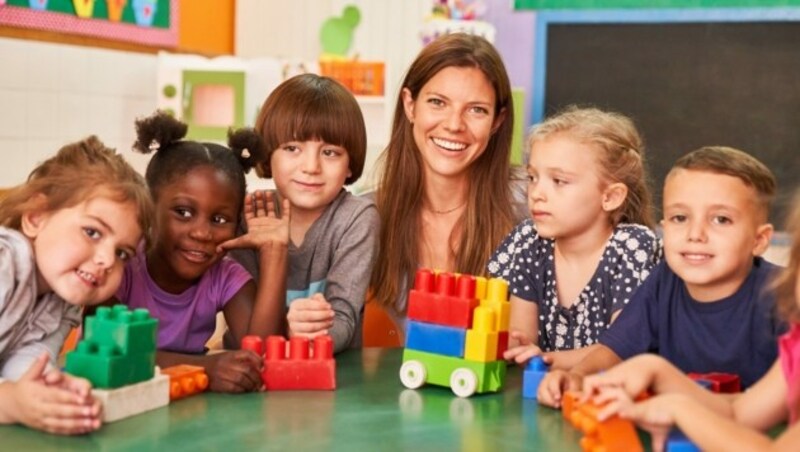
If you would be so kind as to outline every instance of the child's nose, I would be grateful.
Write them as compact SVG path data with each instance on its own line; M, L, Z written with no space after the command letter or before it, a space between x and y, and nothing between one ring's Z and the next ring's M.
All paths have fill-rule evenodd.
M699 242L704 242L706 239L706 231L705 233L706 226L703 221L692 221L689 223L688 238L690 241Z
M320 170L320 157L319 153L312 152L308 152L304 157L303 164L303 171L307 173L318 173Z
M93 260L95 265L102 269L108 269L113 265L115 257L115 248L109 244L100 246L96 249Z
M189 233L190 237L196 240L212 240L212 235L210 223L203 221L196 223L192 228Z
M540 184L533 182L529 182L528 187L528 199L531 204L535 201L541 201L545 199L544 193L542 188Z

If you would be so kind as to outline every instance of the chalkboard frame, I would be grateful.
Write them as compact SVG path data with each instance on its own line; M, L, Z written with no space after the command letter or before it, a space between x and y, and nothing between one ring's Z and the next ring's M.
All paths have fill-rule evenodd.
M537 13L535 29L533 81L531 101L532 123L536 124L543 120L547 111L547 82L548 40L551 25L637 25L740 23L800 22L800 8L794 7L778 8L763 8L670 9L566 10L541 11ZM785 213L791 199L791 187L780 187L772 220L777 220L776 226L782 226ZM658 188L654 194L657 202L660 203L660 191Z

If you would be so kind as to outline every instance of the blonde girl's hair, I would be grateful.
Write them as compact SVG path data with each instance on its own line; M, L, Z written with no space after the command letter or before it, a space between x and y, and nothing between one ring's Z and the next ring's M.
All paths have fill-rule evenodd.
M476 68L482 72L493 87L496 98L494 107L495 117L503 115L504 119L492 135L484 152L470 167L470 184L466 209L459 222L460 240L453 248L458 272L479 275L485 274L485 266L495 248L511 229L514 222L510 184L510 152L514 121L510 82L501 58L494 47L483 38L461 33L454 33L438 38L423 49L409 68L402 83L402 87L409 90L415 100L427 82L442 70L449 67ZM379 252L372 276L371 285L375 299L382 306L394 306L402 291L411 287L419 260L420 224L424 182L422 157L413 137L413 126L406 117L401 89L396 102L390 142L380 158L382 175L376 192L376 202L382 223Z
M57 154L37 166L29 175L26 182L12 189L0 203L0 225L20 231L23 214L33 210L41 210L51 212L77 205L94 197L100 196L122 203L130 203L135 206L137 215L130 221L136 221L142 232L147 235L154 217L153 205L143 178L113 149L108 148L95 136L90 136L84 140L66 145L59 150Z
M612 226L622 223L642 224L652 229L655 225L652 197L649 189L645 161L643 141L632 120L623 114L601 110L596 108L583 108L573 105L531 128L528 140L528 150L536 142L557 134L564 134L592 147L597 150L597 161L601 172L600 177L606 183L623 183L629 191L624 202L608 216Z

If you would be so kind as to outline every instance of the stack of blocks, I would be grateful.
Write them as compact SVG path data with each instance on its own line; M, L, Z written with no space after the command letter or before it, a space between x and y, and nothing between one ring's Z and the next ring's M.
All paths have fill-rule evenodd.
M261 338L257 336L246 336L242 341L242 349L252 351L258 355L264 357L264 365L262 373L262 380L266 390L334 390L336 386L336 365L333 355L333 342L331 336L325 335L314 338L311 342L307 337L292 337L288 342L288 352L286 339L279 336L268 336L266 342L266 349Z
M146 309L131 311L124 305L117 305L112 308L100 307L94 316L87 317L84 327L84 337L75 350L67 354L65 371L73 375L85 378L94 386L93 395L103 403L103 421L110 422L166 405L169 400L169 379L162 375L154 375L157 332L157 320L151 317Z
M597 416L601 407L591 402L579 402L580 394L575 392L565 392L562 403L562 414L570 423L585 434L580 443L581 449L585 452L642 452L643 449L636 433L636 429L631 421L625 420L617 416L612 417L601 422L598 421Z
M457 396L468 397L474 393L493 392L502 388L505 379L506 364L502 356L508 346L508 329L510 305L507 299L508 284L504 280L496 278L490 280L480 277L442 273L437 274L427 269L420 269L416 275L414 289L410 291L408 301L406 343L400 377L405 386L414 389L426 383L450 387Z

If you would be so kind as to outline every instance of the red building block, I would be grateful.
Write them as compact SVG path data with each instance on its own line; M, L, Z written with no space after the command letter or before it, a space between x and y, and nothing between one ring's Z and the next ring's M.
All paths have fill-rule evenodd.
M161 373L170 377L170 388L169 392L170 400L176 400L203 392L208 386L209 382L204 368L199 366L185 365L176 365L161 370Z
M474 308L480 303L475 296L476 286L475 278L469 275L463 275L457 276L450 273L434 274L430 269L422 269L417 272L415 280L415 287L409 292L408 307L408 319L461 328L470 328L472 321L472 315Z
M739 376L734 374L720 373L714 372L705 374L695 373L689 373L688 375L691 380L708 382L709 389L713 392L718 393L736 393L741 392L741 385Z
M265 351L262 379L266 390L334 390L336 386L336 365L333 356L333 344L331 336L321 336L313 339L313 349L308 338L300 337L291 338L288 342L288 354L287 352L287 340L279 336L269 336L266 341L266 348L259 337L253 336L246 336L242 342L242 349L250 350L260 355Z
M497 355L496 360L504 360L503 356L504 352L508 349L509 337L509 331L499 331L498 334L498 338Z

